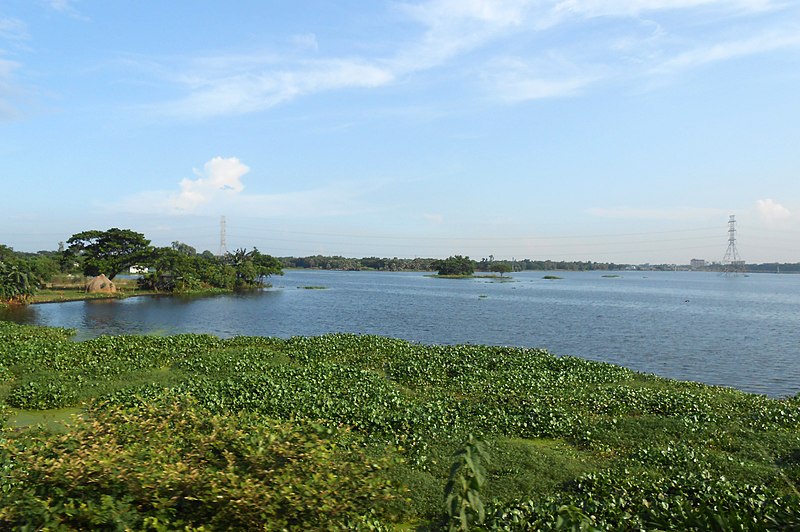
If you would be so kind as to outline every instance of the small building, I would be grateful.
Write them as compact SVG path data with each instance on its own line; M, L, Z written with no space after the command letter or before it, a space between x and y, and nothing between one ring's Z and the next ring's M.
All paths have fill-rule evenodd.
M698 270L705 269L706 265L706 261L703 259L691 259L690 264L690 268L693 270Z

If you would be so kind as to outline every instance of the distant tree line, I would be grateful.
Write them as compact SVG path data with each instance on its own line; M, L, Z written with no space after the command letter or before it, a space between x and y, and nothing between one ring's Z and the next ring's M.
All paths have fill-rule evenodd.
M283 257L279 259L285 268L319 269L328 270L345 270L349 271L366 270L389 271L434 271L433 263L437 260L430 258L381 258L377 257L355 258L350 258L339 256L328 256L316 255L304 257Z
M238 290L264 286L267 277L282 274L282 268L302 268L332 270L419 271L452 271L456 275L467 275L475 271L504 273L517 271L542 270L600 271L628 269L630 265L589 261L513 260L495 260L492 256L476 261L457 255L445 259L423 258L349 258L341 256L273 257L256 250L239 249L220 258L209 251L199 253L190 245L177 241L166 247L154 247L144 235L127 229L113 228L105 231L93 230L74 234L55 251L18 252L0 243L0 302L26 302L42 287L56 276L64 274L94 276L102 273L111 279L133 266L147 268L138 281L141 288L169 292L194 291L206 289ZM754 273L800 273L800 263L777 263L745 264L744 271ZM650 270L673 270L675 265L647 265ZM722 271L722 265L712 264L705 267L705 271Z
M303 257L283 257L279 259L285 268L337 270L422 271L439 271L438 265L445 259L425 258L380 258L376 257L356 258L351 258L340 256L331 256L316 255ZM496 260L484 258L479 261L472 261L474 271L495 272L499 273L530 270L571 270L575 271L594 270L614 270L623 269L628 265L612 263L603 263L588 261L542 261L526 259L517 261Z

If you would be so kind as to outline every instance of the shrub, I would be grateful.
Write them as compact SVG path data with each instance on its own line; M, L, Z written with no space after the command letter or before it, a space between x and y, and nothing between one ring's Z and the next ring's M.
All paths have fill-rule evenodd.
M33 434L13 440L0 441L0 457L12 457L16 467L6 469L5 492L0 494L0 527L91 529L107 528L142 529L146 524L169 523L170 528L199 527L251 530L258 529L317 529L362 522L376 516L388 521L384 505L394 497L393 488L383 475L388 459L367 459L346 436L309 423L293 424L244 415L218 417L199 407L191 396L180 398L167 394L159 399L136 407L98 405L67 434L50 436Z

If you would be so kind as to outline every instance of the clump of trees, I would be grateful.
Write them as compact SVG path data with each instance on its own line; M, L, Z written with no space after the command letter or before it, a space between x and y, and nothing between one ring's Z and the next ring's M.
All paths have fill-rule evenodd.
M438 275L457 276L465 276L472 275L475 270L475 262L467 257L456 255L443 260L439 260L434 263L434 268L438 271Z
M265 286L267 278L272 275L282 275L281 263L272 256L263 254L255 248L250 251L239 249L222 257L216 257L207 251L200 255L190 246L174 241L171 247L155 248L150 258L139 265L148 267L148 272L139 279L139 286L145 289L174 292L194 291L211 288L233 290L242 290L260 288Z
M0 302L9 303L24 303L30 300L38 288L59 271L59 265L57 260L46 252L32 253L18 253L8 246L0 245Z
M81 260L84 275L93 276L103 273L111 279L132 266L147 268L147 273L140 278L138 284L143 289L171 292L184 292L211 289L239 290L263 287L268 276L282 274L281 263L271 256L262 254L255 248L251 251L240 249L219 258L207 251L200 254L190 245L177 241L173 242L170 247L153 247L143 234L130 230L113 228L106 231L87 231L73 235L68 241L69 249L65 252Z
M38 289L58 274L82 274L89 277L104 274L111 279L135 266L148 269L147 273L138 281L140 288L168 292L186 292L210 289L240 290L264 287L270 275L282 275L282 264L276 258L262 253L257 249L240 249L219 258L208 251L198 254L195 248L181 242L173 242L170 247L154 247L143 234L127 229L112 228L105 231L93 230L77 233L59 245L59 251L43 251L36 253L20 253L0 244L0 302L28 302Z

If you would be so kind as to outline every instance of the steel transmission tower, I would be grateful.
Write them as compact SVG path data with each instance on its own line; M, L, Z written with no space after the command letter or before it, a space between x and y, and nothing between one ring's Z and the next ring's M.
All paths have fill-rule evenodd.
M226 219L224 215L220 218L220 239L219 256L224 256L227 254L226 239Z
M728 242L728 246L722 261L723 272L727 274L736 274L744 271L744 262L740 257L736 245L736 240L735 215L730 215L728 224L729 226L728 232L729 236Z

